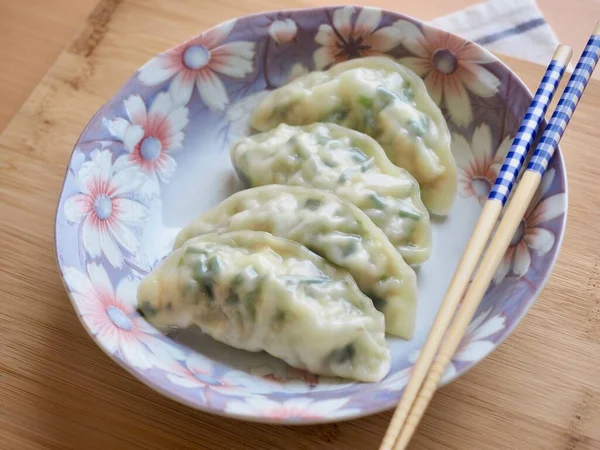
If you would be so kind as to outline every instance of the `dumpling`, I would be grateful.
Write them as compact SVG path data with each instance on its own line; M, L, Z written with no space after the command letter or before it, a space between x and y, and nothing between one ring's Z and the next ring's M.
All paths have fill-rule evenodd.
M390 369L390 352L386 345L383 315L374 308L371 300L362 293L347 272L334 267L301 245L263 232L241 231L231 233L206 235L192 239L171 254L141 283L138 290L138 305L143 315L158 328L198 326L206 333L217 340L237 348L252 351L264 351L285 361L292 366L317 374L350 378L362 381L380 381Z
M318 122L331 122L366 133L378 141L393 163L408 170L420 184L422 201L433 214L444 215L448 213L453 203L457 188L456 166L450 147L450 133L441 112L430 97L423 82L414 72L386 57L365 57L340 63L325 72L313 72L300 77L268 94L251 117L250 126L259 131L267 131L282 123L293 125L303 125Z
M270 185L245 190L232 195L213 209L203 214L182 230L176 238L175 248L180 247L190 238L207 233L246 230L265 231L298 242L339 267L345 269L353 276L361 290L371 298L376 308L384 313L387 332L409 339L413 334L416 306L416 275L412 268L408 266L386 237L363 212L350 203L324 190L278 185Z
M420 198L419 185L407 171L392 164L376 141L364 134L333 124L329 123L303 126L290 126L282 124L273 130L238 140L231 148L231 157L233 164L241 179L251 186L280 184L310 187L328 190L349 201L366 213L379 228L383 231L408 264L419 264L427 260L431 251L431 227L428 213Z

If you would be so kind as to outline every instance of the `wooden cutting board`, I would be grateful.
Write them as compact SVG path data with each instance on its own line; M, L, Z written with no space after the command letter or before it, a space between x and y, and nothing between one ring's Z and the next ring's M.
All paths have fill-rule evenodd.
M390 413L338 424L306 427L262 426L215 417L187 408L150 390L105 356L81 327L64 290L55 264L53 234L54 212L66 165L75 141L90 117L142 63L158 52L228 18L273 8L271 0L201 2L194 0L103 0L68 49L62 54L0 138L0 449L5 450L52 449L284 449L288 450L321 449L377 449L390 418ZM559 261L541 297L512 336L481 364L437 394L412 444L413 449L578 449L600 449L600 157L598 153L600 98L600 81L591 83L563 140L569 176L569 222ZM512 59L506 62L534 89L544 68ZM285 7L310 7L310 2L286 0Z

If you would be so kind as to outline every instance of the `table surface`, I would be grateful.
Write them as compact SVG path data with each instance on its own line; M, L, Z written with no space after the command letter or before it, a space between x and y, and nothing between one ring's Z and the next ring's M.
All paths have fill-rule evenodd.
M158 52L224 19L270 8L268 0L237 1L223 0L198 8L198 0L103 0L17 113L0 138L0 374L0 446L1 450L68 449L291 449L376 450L392 415L388 412L356 421L309 427L277 427L239 422L207 415L171 401L140 383L115 364L95 345L78 322L60 280L54 258L53 223L56 202L72 146L88 119L142 63ZM600 232L600 194L597 144L600 134L597 124L600 82L592 80L562 142L569 174L569 215L566 235L558 263L542 295L511 337L478 366L437 393L410 448L417 449L509 449L590 450L600 448ZM506 60L531 88L536 85L544 68L523 61ZM290 8L311 5L300 0L285 0Z

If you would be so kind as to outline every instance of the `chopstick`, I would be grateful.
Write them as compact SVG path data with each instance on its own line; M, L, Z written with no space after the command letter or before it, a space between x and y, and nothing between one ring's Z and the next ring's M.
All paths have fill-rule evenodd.
M411 376L381 444L380 450L392 450L398 432L405 420L433 361L438 348L459 304L471 276L499 217L528 151L542 121L572 54L570 47L559 44L547 68L510 148L490 195L484 206L447 290L430 332L415 365Z
M509 204L476 274L466 293L442 344L416 398L408 416L397 424L397 428L388 431L391 436L399 436L393 449L401 450L406 447L435 391L444 372L459 344L469 323L520 223L525 212L541 181L543 175L582 95L600 56L600 22L597 23L570 79L524 173L513 198ZM514 178L502 190L493 189L490 195L490 200L497 196L505 202ZM465 285L457 287L457 291L462 291L469 278L461 280Z
M393 434L398 436L394 449L403 450L410 440L433 395L446 368L458 346L491 280L539 185L548 165L582 95L600 56L600 21L594 29L590 38L540 140L510 203L509 204L477 272L466 293L441 346L416 398L408 416L393 430ZM488 202L494 200L497 204L495 208L489 208L492 214L499 214L501 206L507 199L518 170L504 180L498 180L491 192ZM512 160L509 152L507 159L508 165L504 165L500 173L499 179L512 163L523 163L524 156ZM468 277L458 280L464 283L456 287L456 292L462 292L468 283ZM479 258L472 258L468 260L474 266ZM563 54L559 46L557 53ZM440 332L440 341L444 334Z

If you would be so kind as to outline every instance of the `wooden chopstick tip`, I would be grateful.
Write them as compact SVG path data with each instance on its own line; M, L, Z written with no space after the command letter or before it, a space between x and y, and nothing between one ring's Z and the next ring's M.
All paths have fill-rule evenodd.
M600 21L598 21L592 33L592 35L600 35Z
M556 49L552 59L564 65L568 64L572 56L573 52L572 48L567 45L563 44L559 44Z

